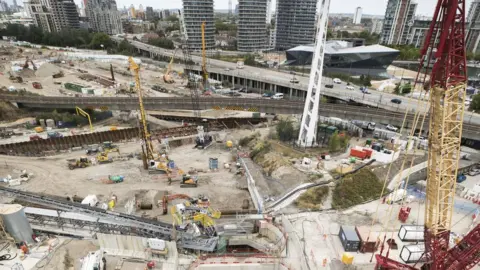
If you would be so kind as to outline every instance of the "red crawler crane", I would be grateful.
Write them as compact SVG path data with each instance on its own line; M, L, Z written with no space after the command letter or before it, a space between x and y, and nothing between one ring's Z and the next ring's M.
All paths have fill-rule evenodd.
M459 156L464 110L465 90L467 80L465 38L465 0L438 0L433 19L422 50L422 66L429 67L430 62L434 62L430 75L430 81L424 84L426 90L430 91L429 149L425 214L425 263L421 269L440 270L463 270L473 268L480 260L480 224L471 231L453 248L449 249L449 242ZM377 264L375 269L393 269L412 270L417 268L388 259L388 250L386 256L376 255Z

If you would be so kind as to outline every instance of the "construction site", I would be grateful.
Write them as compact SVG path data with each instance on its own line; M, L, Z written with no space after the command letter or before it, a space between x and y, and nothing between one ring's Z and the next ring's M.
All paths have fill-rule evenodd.
M430 102L417 99L417 110L401 112L402 126L320 115L322 83L322 47L325 43L329 0L321 5L311 77L302 114L266 113L256 109L228 105L231 99L262 98L259 94L237 95L209 77L204 36L200 76L192 73L193 64L188 46L181 46L183 62L174 63L175 55L168 62L69 48L51 48L31 44L27 46L12 42L1 42L0 148L0 269L205 269L430 269L434 270L475 269L480 259L480 151L462 143L466 78L465 53L461 28L465 26L464 1L438 2L432 26L426 39L421 69L413 89L429 90ZM147 98L159 98L172 104L188 99L188 109L151 110ZM109 108L101 102L129 103L134 99L135 110ZM71 100L95 100L95 107L77 104L51 105ZM204 109L209 100L215 100L213 108ZM426 52L436 51L435 62ZM278 102L280 108L294 105Z

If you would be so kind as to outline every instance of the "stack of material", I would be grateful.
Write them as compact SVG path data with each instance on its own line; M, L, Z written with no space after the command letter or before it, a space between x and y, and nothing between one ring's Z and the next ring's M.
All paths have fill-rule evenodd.
M39 67L35 74L38 77L49 77L60 72L61 70L60 68L50 63L45 63Z

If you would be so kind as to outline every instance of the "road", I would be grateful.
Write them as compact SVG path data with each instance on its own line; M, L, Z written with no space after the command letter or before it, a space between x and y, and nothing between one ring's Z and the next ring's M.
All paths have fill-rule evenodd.
M371 94L363 94L359 89L359 87L355 87L355 90L348 90L345 83L335 84L333 88L322 88L322 94L337 97L344 99L350 99L372 106L378 106L391 111L403 111L407 110L412 112L418 109L422 112L428 107L428 102L422 101L406 97L400 97L394 94L386 93L374 90L370 90ZM289 81L293 78L293 75L287 73L261 68L246 66L242 69L237 69L236 63L228 62L215 59L208 59L208 68L211 73L215 73L227 75L231 75L253 79L266 82L272 82L276 84L306 91L308 89L309 77L296 76L299 82L294 84ZM160 48L136 41L131 40L130 43L140 49L171 57L174 55L174 50L169 50ZM464 118L466 123L480 124L480 115L472 112L466 112ZM191 57L194 62L198 64L202 61L202 57L193 55ZM395 104L390 101L396 97L402 100L402 104ZM183 55L181 51L177 51L175 56L183 60ZM328 84L332 83L332 79L324 76L324 81ZM115 37L113 38L119 40L122 38Z

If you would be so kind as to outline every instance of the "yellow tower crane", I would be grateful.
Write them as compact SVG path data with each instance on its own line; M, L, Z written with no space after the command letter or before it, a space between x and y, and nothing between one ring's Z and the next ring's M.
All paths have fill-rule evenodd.
M203 86L205 91L207 90L208 82L207 60L206 55L206 48L205 31L206 23L204 20L201 25L201 29L202 45L202 72Z
M130 65L130 70L134 72L135 82L135 87L139 100L140 115L141 119L140 136L143 141L142 145L142 150L144 150L144 154L143 158L144 164L145 169L149 167L147 161L154 160L154 155L153 148L150 136L151 136L148 130L146 119L146 115L143 103L142 93L140 81L139 70L140 69L139 65L135 63L131 56L128 60Z

